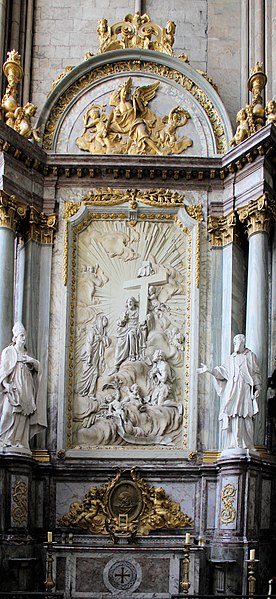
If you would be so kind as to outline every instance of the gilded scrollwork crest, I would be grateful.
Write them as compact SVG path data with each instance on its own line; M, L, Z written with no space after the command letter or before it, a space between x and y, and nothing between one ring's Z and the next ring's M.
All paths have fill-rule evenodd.
M82 501L76 501L71 504L68 512L62 518L58 524L62 527L73 527L77 526L87 531L91 534L109 534L115 543L118 537L125 536L133 541L136 535L147 535L154 530L163 529L171 529L194 526L192 519L181 511L179 503L170 499L162 487L151 487L140 475L136 468L132 468L130 476L118 469L114 478L100 487L93 487L88 490Z
M150 18L147 14L141 15L138 11L134 14L127 14L123 21L116 23L110 27L106 18L101 18L98 22L97 30L100 45L99 50L101 53L109 51L130 48L135 48L148 49L165 53L170 55L174 55L172 48L174 41L174 36L176 27L174 22L170 20L166 21L166 26L162 27L152 22Z

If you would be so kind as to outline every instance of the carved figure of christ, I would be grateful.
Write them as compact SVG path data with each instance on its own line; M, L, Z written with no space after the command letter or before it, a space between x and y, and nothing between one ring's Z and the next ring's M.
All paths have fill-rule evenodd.
M163 284L167 282L167 273L164 271L159 271L161 272L151 275L142 277L138 277L134 279L124 282L123 288L128 290L137 289L139 290L139 324L143 324L146 320L148 303L148 291L150 285L159 285Z

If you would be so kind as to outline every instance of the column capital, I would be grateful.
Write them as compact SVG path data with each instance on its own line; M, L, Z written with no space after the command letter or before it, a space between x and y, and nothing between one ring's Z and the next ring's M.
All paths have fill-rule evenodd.
M238 241L237 226L237 218L235 212L232 212L227 215L221 217L213 216L209 216L207 223L207 229L211 237L211 242L213 247L222 247L231 243L234 243Z
M16 232L19 224L26 216L27 212L28 206L17 201L16 197L12 195L10 196L6 193L4 191L0 191L0 227L4 227Z
M256 200L251 202L244 207L238 210L239 218L240 222L244 224L247 231L249 237L253 234L259 232L264 232L268 233L273 221L276 217L276 205L274 201L269 196L266 192Z
M55 229L56 231L57 218L57 214L46 214L37 210L34 206L30 206L28 228L27 228L25 240L29 242L29 240L37 242L44 245L49 245L53 244Z

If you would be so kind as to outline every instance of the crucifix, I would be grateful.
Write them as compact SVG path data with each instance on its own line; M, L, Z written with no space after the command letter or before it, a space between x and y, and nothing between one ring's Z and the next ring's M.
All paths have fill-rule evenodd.
M138 12L141 14L142 14L142 0L135 0L135 6L134 11L135 13Z
M134 279L125 282L123 286L126 290L139 289L139 323L141 324L145 323L147 314L148 298L149 285L159 285L167 282L167 273L163 270L161 270L160 273L152 274L145 276L138 277Z

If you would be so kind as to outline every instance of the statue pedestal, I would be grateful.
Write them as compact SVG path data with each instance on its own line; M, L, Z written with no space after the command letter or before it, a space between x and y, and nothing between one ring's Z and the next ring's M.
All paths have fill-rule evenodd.
M259 457L260 454L258 452L255 448L249 448L251 449L245 448L228 448L230 449L225 449L221 452L220 459L228 459L232 457L239 457L243 458L244 457L255 456Z
M4 446L0 447L0 454L2 455L25 456L32 457L32 453L31 450L24 447L8 446Z

